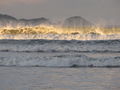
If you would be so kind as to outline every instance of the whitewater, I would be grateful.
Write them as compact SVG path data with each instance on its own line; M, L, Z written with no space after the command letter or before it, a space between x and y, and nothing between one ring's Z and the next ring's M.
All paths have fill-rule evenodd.
M89 27L69 28L62 27L56 26L51 26L41 25L39 26L18 26L14 27L8 26L4 27L0 27L0 66L25 66L52 67L119 67L120 65L120 30L119 28L115 28L95 27L97 26Z
M0 40L0 66L30 66L49 67L119 67L120 65L120 40L87 40L83 41L77 40L45 40L41 39L27 40L15 40L11 39L7 40L7 39L5 40Z
M27 26L29 27L1 27L0 30L0 90L119 90L120 88L120 71L118 67L120 67L120 28L88 28L90 27L84 28L64 28L49 26L37 26L33 27Z

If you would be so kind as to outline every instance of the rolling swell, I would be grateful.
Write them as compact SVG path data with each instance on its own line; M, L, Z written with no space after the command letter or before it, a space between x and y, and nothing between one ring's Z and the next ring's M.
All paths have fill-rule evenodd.
M33 66L60 67L72 67L79 66L77 67L86 66L91 66L100 67L111 66L113 67L120 66L120 40L93 40L87 41L69 40L71 41L65 40L0 40L0 66Z
M87 52L89 53L94 52L98 53L107 52L119 53L120 51L119 47L120 45L120 40L96 40L86 41L70 40L71 41L67 40L0 40L0 52L83 52L87 53Z

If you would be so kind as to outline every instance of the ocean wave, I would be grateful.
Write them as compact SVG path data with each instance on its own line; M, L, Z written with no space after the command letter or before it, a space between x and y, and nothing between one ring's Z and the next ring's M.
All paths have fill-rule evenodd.
M101 50L97 51L97 50L88 51L84 51L72 50L61 51L53 50L48 50L50 51L46 50L48 51L41 50L37 50L33 51L29 50L25 50L21 51L22 50L18 51L20 50L17 51L13 50L0 50L0 52L16 52L23 53L21 52L30 53L120 53L120 51L116 51L106 50Z
M13 35L9 34L11 35L0 35L0 39L10 39L21 40L25 40L34 39L32 40L39 39L54 40L111 40L120 39L120 34L105 35L101 35L91 34L17 34Z
M96 40L86 41L70 40L71 41L65 40L0 40L0 52L11 52L9 51L14 52L87 52L85 53L94 52L98 53L97 52L101 53L104 52L104 53L107 52L119 52L120 50L120 40Z
M32 39L40 39L57 40L107 40L120 39L120 29L118 28L106 28L94 26L88 27L71 28L67 28L58 26L41 25L39 26L26 26L10 27L11 26L4 27L0 27L0 39L15 39L19 40L23 39L21 40Z
M96 66L100 67L107 66L120 66L120 40L94 40L88 41L70 40L0 40L0 66L33 66L56 67L72 67L79 66L77 67L84 66Z
M102 58L94 58L83 55L74 55L76 56L69 55L65 56L67 55L61 55L50 57L41 57L43 56L35 57L31 57L30 55L28 56L29 55L25 56L23 54L20 58L20 56L8 57L0 57L0 66L32 66L36 67L34 66L45 67L76 67L74 66L79 67L83 67L81 66L88 67L103 67L107 66L105 67L109 66L113 67L120 66L120 57L116 57Z

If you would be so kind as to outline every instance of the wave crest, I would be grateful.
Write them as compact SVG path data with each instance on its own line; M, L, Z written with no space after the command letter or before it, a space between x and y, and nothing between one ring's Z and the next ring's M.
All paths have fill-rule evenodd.
M94 27L89 27L73 28L68 28L53 26L42 25L38 26L26 26L22 27L24 26L11 27L9 26L5 27L1 27L0 30L0 39L40 39L57 40L97 40L114 39L120 39L120 28L110 28Z

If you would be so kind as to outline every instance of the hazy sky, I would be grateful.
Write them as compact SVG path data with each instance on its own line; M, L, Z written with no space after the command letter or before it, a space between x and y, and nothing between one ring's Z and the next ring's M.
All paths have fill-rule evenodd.
M0 0L0 13L7 14L14 16L17 18L31 18L46 17L52 19L59 19L57 20L63 19L67 17L74 16L81 16L85 18L90 21L102 24L116 24L120 25L120 0Z

